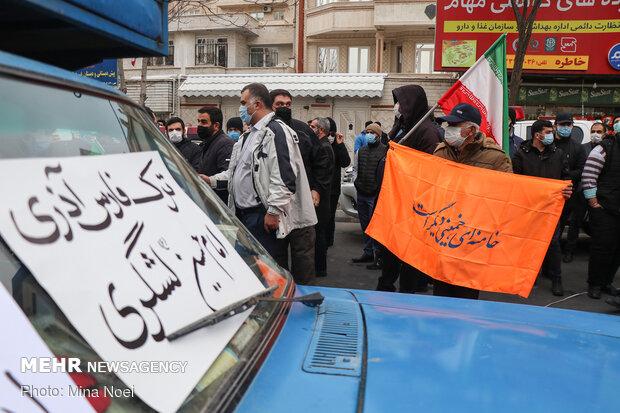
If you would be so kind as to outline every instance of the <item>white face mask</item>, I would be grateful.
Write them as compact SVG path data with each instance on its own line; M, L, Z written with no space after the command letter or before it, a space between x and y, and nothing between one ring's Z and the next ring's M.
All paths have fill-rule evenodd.
M334 144L333 143L335 139L335 137L333 136L328 136L328 140L330 144Z
M455 126L448 126L443 129L445 129L445 133L444 138L447 144L455 148L460 148L466 139L461 135L461 127Z
M168 134L169 140L174 143L177 143L183 140L183 135L181 131L180 131L172 130L174 131L169 131Z
M400 118L402 115L399 110L400 108L400 106L398 102L394 105L393 111L396 118Z
M604 136L600 133L593 133L595 132L591 133L591 140L592 142L597 144L601 142L603 137Z

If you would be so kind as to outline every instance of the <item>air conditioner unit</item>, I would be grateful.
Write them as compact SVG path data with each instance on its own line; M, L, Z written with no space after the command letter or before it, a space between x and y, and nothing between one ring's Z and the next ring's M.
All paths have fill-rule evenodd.
M263 11L264 13L268 13L272 12L272 7L270 6L263 6Z

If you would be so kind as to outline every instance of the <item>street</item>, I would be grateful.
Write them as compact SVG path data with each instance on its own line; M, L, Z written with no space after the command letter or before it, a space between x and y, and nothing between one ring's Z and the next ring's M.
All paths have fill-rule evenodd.
M601 300L593 300L586 295L587 287L587 269L589 238L582 234L578 246L574 261L569 264L562 263L562 271L565 294L562 298L551 295L549 279L540 279L538 285L533 288L530 297L526 299L513 295L495 293L481 292L479 299L542 306L549 305L553 307L609 314L620 314L615 308L605 303L605 299L610 297L604 294ZM337 222L334 246L328 250L328 276L317 280L317 285L328 287L374 290L381 271L366 270L366 264L353 264L350 259L360 256L362 252L362 243L361 228L357 222ZM432 295L432 288L425 294ZM581 294L570 298L573 294Z

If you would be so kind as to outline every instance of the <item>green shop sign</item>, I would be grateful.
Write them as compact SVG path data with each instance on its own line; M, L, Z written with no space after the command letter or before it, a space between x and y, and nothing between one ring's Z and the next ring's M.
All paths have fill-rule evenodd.
M583 88L579 86L556 87L542 86L525 86L520 88L518 103L525 105L534 105L551 104L557 106L579 106L583 104L590 106L618 106L620 103L620 87L611 87Z

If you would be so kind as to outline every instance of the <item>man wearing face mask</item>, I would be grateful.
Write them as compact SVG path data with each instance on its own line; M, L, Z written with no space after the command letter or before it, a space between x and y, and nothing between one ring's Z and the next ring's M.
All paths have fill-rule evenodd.
M555 124L555 145L562 150L568 162L570 173L570 177L576 189L579 185L585 162L586 156L580 142L572 137L573 127L573 118L571 114L565 113L560 113L556 115ZM560 238L565 226L570 223L575 205L578 201L576 191L572 198L567 201L564 207L560 221ZM564 250L563 262L569 262L573 259L571 251Z
M336 124L333 119L328 117L330 124L330 134L328 138L334 154L334 164L331 183L330 204L330 213L328 225L327 242L328 246L332 246L334 241L335 231L335 216L341 191L341 168L345 168L349 166L351 162L348 150L344 142L344 138L343 134L338 132Z
M496 143L493 139L486 137L480 130L481 116L478 109L468 103L462 103L455 106L451 111L449 115L437 118L438 122L446 122L444 141L437 146L434 155L448 160L472 166L504 172L512 172L512 166L509 158ZM462 298L478 299L479 291L434 280L434 295Z
M227 187L230 193L228 205L244 225L265 248L281 267L288 268L288 251L285 239L293 230L314 226L317 222L309 186L295 132L280 119L274 116L271 98L267 89L263 84L253 83L244 87L241 92L239 112L242 121L251 126L234 145L228 170L215 175L202 177L212 188ZM314 253L314 237L305 243L310 245ZM314 268L314 254L310 263Z
M227 121L226 126L226 131L229 138L235 142L239 140L239 138L243 132L243 123L239 117L232 117Z
M351 259L353 263L373 262L378 252L378 246L376 242L365 233L367 227L370 222L374 209L376 198L380 188L378 178L378 168L381 160L385 157L388 148L380 142L381 132L381 128L375 123L371 123L366 129L366 137L367 145L360 148L356 155L355 160L354 172L356 176L354 181L354 185L357 191L357 206L360 224L363 232L364 246L363 253L360 257Z
M515 173L545 178L566 180L570 179L568 160L561 149L556 146L551 122L544 120L537 120L531 126L532 139L523 142L513 159L513 168ZM562 283L561 271L560 226L555 231L551 241L540 272L552 280L552 293L558 297L564 294ZM570 184L561 192L565 199L571 198L573 185Z
M613 125L614 135L603 139L599 145L593 148L587 159L582 177L583 181L583 193L588 202L590 217L591 242L588 269L588 297L595 299L600 299L602 291L616 296L618 292L611 284L620 265L620 116L616 114ZM606 300L609 304L620 307L620 297Z
M331 167L328 154L320 143L315 130L305 122L292 118L292 95L285 89L276 89L269 92L272 100L272 107L276 117L280 119L296 133L307 179L310 187L314 207L318 208L323 200L322 196L329 189L331 175L327 174ZM315 260L316 254L315 247L318 227L310 226L293 230L286 240L291 252L291 272L297 283L306 283L316 275L323 276L325 272L320 273L316 272ZM318 220L321 221L319 209L317 209ZM313 240L311 245L308 240Z
M324 172L328 174L330 183L320 192L320 202L316 207L316 211L318 222L315 228L316 235L315 250L315 265L317 277L323 277L327 276L326 268L327 264L326 256L328 245L328 227L330 212L331 177L334 167L334 153L329 141L330 131L330 123L328 119L324 118L316 118L312 123L316 128L320 147L328 156L328 163Z
M194 169L198 169L201 158L201 151L200 147L185 137L185 125L182 119L177 117L172 117L166 121L166 130L167 136L170 141Z
M568 263L572 262L574 257L574 253L576 249L579 234L587 209L587 200L584 198L581 186L581 180L579 186L573 196L572 212L569 218L568 226L568 231L564 251L563 262ZM607 135L607 128L602 122L598 121L591 126L590 137L590 141L581 145L586 159L594 147L598 146L601 142L603 137ZM585 167L582 176L587 175Z
M204 107L199 110L197 133L199 138L203 141L200 146L202 153L200 164L197 173L209 176L228 170L232 150L234 143L222 130L223 118L221 110L216 107ZM215 188L216 193L224 203L228 202L228 192L226 188Z

